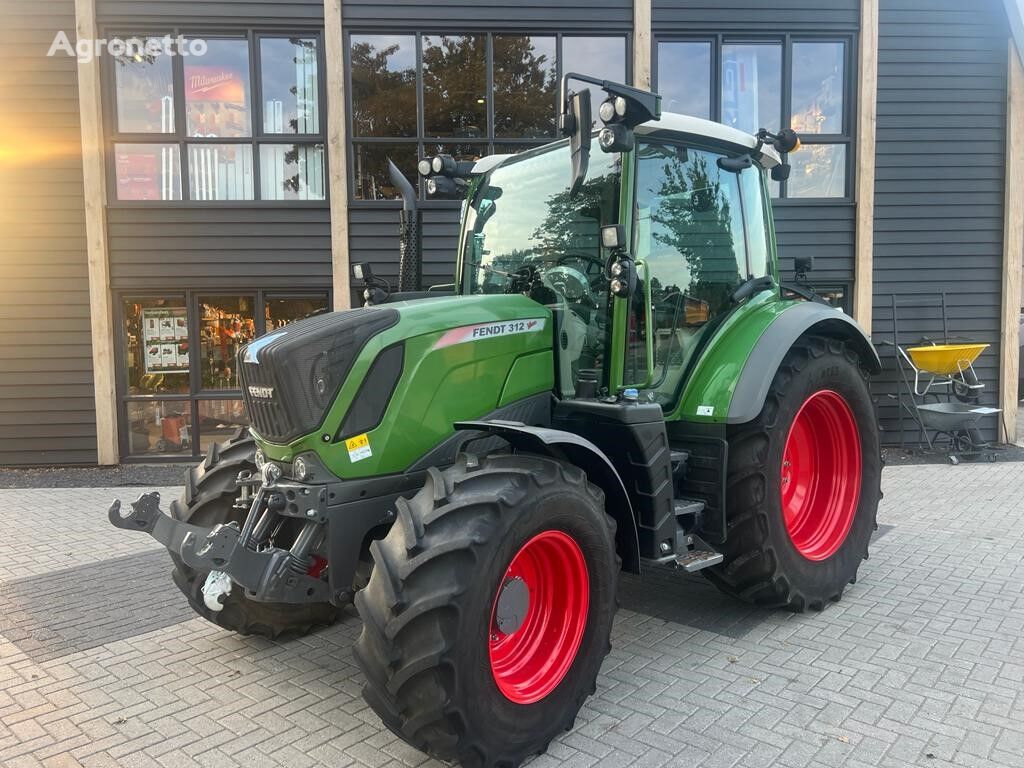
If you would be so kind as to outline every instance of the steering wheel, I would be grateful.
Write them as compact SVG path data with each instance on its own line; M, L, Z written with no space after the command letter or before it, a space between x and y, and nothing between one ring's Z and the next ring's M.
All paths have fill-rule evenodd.
M589 270L587 271L588 285L590 293L594 295L599 294L604 288L604 283L608 278L608 264L605 260L586 252L580 251L563 254L555 262L560 265L569 260L581 260L597 267L597 274L591 279L589 275Z
M543 279L554 291L564 297L567 302L577 304L594 302L590 282L584 274L574 267L564 266L557 266L544 272Z

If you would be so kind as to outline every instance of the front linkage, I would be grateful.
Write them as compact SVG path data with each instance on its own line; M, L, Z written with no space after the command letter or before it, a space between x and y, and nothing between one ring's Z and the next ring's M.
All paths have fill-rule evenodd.
M416 480L411 476L401 476L382 489L360 481L314 485L276 478L264 471L262 479L242 472L236 481L240 489L239 505L251 500L241 527L236 521L206 527L176 519L160 509L160 495L156 492L145 493L126 507L116 499L108 509L108 519L117 528L148 533L188 567L210 575L202 591L208 609L218 612L235 583L245 590L246 599L268 603L333 603L340 606L350 600L354 573L365 538L376 527L390 524L395 518L390 506L399 489ZM298 531L289 547L278 546L274 533L289 517L298 521ZM321 553L329 568L316 567Z

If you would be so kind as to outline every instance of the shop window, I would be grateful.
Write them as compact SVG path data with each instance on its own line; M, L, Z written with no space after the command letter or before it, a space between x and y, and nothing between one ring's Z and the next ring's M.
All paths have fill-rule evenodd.
M317 314L324 312L330 309L326 293L312 296L300 297L268 297L265 302L265 315L267 332L283 327L289 323Z
M486 36L441 36L424 35L422 39L422 67L424 110L424 133L429 136L477 138L487 136L487 91Z
M173 401L128 402L127 407L127 426L128 448L132 455L156 454L189 456L193 455L191 414L189 400Z
M353 146L355 193L356 199L369 200L377 200L400 199L400 193L391 180L388 167L388 160L393 161L413 186L417 184L416 164L418 157L418 145L414 143L404 144L375 143L371 144L357 144Z
M350 42L351 87L353 134L360 137L416 136L417 106L416 83L416 39L414 35L387 36L383 35L352 35Z
M261 79L261 94L263 102L263 129L265 134L318 134L320 130L320 115L317 40L312 38L260 38Z
M211 399L198 401L198 445L200 454L205 454L211 443L223 441L227 439L237 431L240 426L247 426L249 422L246 416L244 402L240 399Z
M757 44L727 44L723 46L721 73L721 110L723 123L752 134L762 127L772 132L778 131L781 123L782 45L771 43Z
M113 94L115 115L113 198L128 201L189 201L199 204L214 201L322 201L326 199L324 138L320 91L319 62L321 54L318 35L284 36L251 33L209 38L198 34L183 41L187 55L172 55L153 45L155 53L117 59L113 64L116 87ZM157 144L144 135L159 133L173 138ZM173 40L177 31L166 31Z
M786 125L799 132L804 148L788 157L794 169L788 183L769 183L773 196L799 198L849 198L848 180L852 138L850 114L849 61L851 46L849 39L791 38L731 40L728 35L709 35L699 39L664 39L657 41L656 89L663 97L663 110L714 119L752 134L762 127L774 131Z
M203 144L189 145L188 150L190 199L203 201L226 200L253 200L252 146L248 145L234 144Z
M254 298L249 296L218 296L214 297L199 297L200 321L200 344L201 388L205 390L231 390L239 388L236 360L238 350L256 336L255 315L253 310Z
M326 182L324 174L324 145L279 145L275 144L260 146L260 164L261 198L267 200L324 200L326 196Z
M712 60L712 43L708 41L685 41L661 43L657 47L657 81L664 111L678 113L708 119L712 113L711 84Z
M556 134L556 112L551 108L557 102L558 86L556 66L556 38L552 36L497 35L493 38L494 106L494 136L501 137L554 139Z
M791 174L788 184L789 196L797 198L840 198L845 196L846 146L837 144L809 144L789 156L789 161L792 167Z
M117 128L120 133L137 133L142 134L175 133L173 75L170 56L146 54L146 49L155 50L150 43L157 43L149 38L139 38L132 41L136 50L143 51L139 55L119 57L115 65L115 87L117 107Z
M463 159L473 159L494 152L497 146L508 152L521 151L556 138L557 95L561 73L575 71L618 81L627 80L626 36L527 35L494 34L466 35L426 34L395 35L353 34L348 37L349 88L352 95L351 123L352 143L352 196L358 200L396 199L398 195L388 176L387 159L391 159L415 187L419 181L415 166L418 158L443 151ZM422 97L417 97L417 70L422 75Z
M201 55L191 55L184 59L184 80L187 135L194 137L250 137L249 49L247 40L207 40L207 50Z
M626 48L625 39L621 37L574 37L562 38L562 72L573 72L618 82L626 82ZM605 93L595 86L587 86L591 92L591 102L592 114L596 124L598 106L606 97ZM574 88L578 88L583 84L577 83Z
M121 449L124 457L194 458L205 452L211 442L222 440L247 423L236 362L240 348L258 336L330 308L330 296L326 291L293 293L258 291L218 295L187 291L180 294L121 297L118 303L123 331L119 339L118 391L121 401Z
M181 394L189 392L189 329L185 296L171 297L128 299L123 303L125 350L125 365L129 395Z
M156 200L173 201L181 199L181 184L179 147L175 144L157 144L151 143L127 144L119 143L114 145L115 180L117 197L121 200Z

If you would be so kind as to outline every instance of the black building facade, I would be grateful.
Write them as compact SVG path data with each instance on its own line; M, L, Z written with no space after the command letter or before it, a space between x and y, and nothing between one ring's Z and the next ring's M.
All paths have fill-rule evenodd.
M385 171L392 158L415 184L415 158L442 151L465 158L524 149L554 139L557 83L563 71L586 72L659 90L666 108L748 129L793 125L804 138L789 181L776 186L775 213L783 273L801 256L814 256L814 287L883 337L891 338L894 300L905 337L940 333L943 293L951 332L991 344L977 367L991 405L1016 401L1003 383L1017 378L1016 319L1020 306L1020 211L1010 205L1007 142L1015 51L1009 28L1020 21L998 0L982 0L969 9L949 0L789 0L772 5L746 0L590 0L584 3L380 0L285 1L101 0L76 6L71 0L36 5L0 0L12 44L0 48L0 66L24 76L0 92L2 121L13 146L36 147L38 135L25 125L43 125L51 152L2 159L11 170L0 179L0 260L8 277L0 287L0 464L102 463L196 456L244 419L233 352L253 336L319 309L359 303L348 281L348 264L367 260L392 281L397 277L398 196ZM459 204L427 200L421 190L424 278L429 285L452 281ZM61 30L73 37L76 26L104 39L174 40L189 56L102 55L89 62L47 53ZM876 389L888 441L898 440L891 356ZM1000 426L993 420L984 429L994 439Z

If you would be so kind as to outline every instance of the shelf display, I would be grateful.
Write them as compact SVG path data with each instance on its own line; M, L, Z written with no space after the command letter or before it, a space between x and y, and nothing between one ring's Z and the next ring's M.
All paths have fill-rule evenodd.
M202 382L202 390L223 390L238 389L239 385L235 363L238 350L255 337L254 297L247 296L200 297L200 351Z

